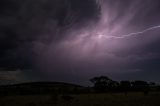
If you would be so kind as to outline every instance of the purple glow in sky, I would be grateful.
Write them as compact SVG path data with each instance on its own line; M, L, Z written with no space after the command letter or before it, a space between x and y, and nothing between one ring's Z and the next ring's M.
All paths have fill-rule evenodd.
M0 21L0 26L4 29L0 32L1 36L1 48L2 52L0 57L1 67L13 66L14 67L31 68L34 74L37 73L37 76L43 76L42 80L64 81L84 84L89 78L98 75L105 75L110 76L116 79L137 79L159 81L160 68L158 64L160 63L160 50L159 46L160 36L160 4L159 0L92 0L56 0L52 1L46 0L24 0L22 1L18 0L13 2L13 8L2 7L2 13ZM25 72L27 77L31 76L31 72ZM10 0L6 2L11 2ZM3 2L6 6L5 2Z

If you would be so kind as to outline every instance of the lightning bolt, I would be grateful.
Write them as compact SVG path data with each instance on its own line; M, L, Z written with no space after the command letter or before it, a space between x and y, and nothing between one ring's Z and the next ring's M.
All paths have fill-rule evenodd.
M142 31L131 33L125 35L117 36L112 36L114 35L107 36L104 34L97 34L98 36L98 38L102 38L111 39L111 38L116 39L122 39L127 37L139 35L152 30L160 28L160 25L152 27L146 29Z

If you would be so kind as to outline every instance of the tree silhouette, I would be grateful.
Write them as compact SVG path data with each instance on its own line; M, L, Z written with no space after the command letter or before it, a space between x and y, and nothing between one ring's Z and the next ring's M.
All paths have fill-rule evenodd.
M126 96L128 92L131 88L131 82L129 81L121 81L120 84L120 90L124 92L125 94Z
M151 87L156 86L156 83L154 82L149 82L149 86L153 86Z
M135 91L143 91L145 95L147 95L149 91L149 85L146 81L142 81L138 80L133 82L132 81L132 86Z
M149 86L149 85L146 81L142 81L138 80L137 81L133 81L132 83L132 87L136 90L143 90L144 88Z
M112 87L110 86L114 84L112 83L113 81L109 78L106 76L101 76L99 77L95 77L89 80L93 83L94 83L94 87L95 91L100 92L104 92L108 90L110 89L108 88Z

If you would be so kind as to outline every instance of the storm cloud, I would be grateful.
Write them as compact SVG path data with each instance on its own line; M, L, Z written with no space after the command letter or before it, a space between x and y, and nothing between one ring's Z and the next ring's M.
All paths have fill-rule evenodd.
M160 58L160 47L159 49L160 33L160 4L159 0L92 0L17 0L1 0L0 5L0 67L5 68L20 68L24 69L28 68L34 70L34 73L39 73L45 76L49 80L76 82L81 82L93 76L102 74L109 75L116 79L129 79L129 78L160 81L158 77L160 66L159 68Z
M98 18L100 13L99 14L99 9L95 1L89 0L84 0L83 2L80 0L76 0L76 2L73 0L52 0L54 1L46 0L1 0L0 7L1 7L0 12L1 13L0 18L0 24L1 32L0 30L1 37L0 41L1 53L1 66L6 66L4 67L11 66L16 67L20 66L28 67L32 65L32 59L36 54L33 53L32 49L35 43L41 43L48 44L48 45L53 42L57 42L61 40L66 38L71 30L79 30L84 27L88 25L89 22L92 23L91 21L95 22Z

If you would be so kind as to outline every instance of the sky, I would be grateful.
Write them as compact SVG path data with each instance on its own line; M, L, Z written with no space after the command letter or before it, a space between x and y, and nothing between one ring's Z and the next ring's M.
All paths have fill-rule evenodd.
M114 80L142 80L160 82L160 13L159 15L160 8L160 0L1 0L0 3L0 74L0 83L6 84L10 83L30 81L55 81L68 82L86 85L89 83L89 79L95 76L105 75Z

